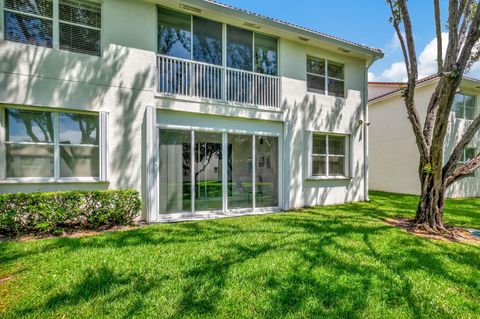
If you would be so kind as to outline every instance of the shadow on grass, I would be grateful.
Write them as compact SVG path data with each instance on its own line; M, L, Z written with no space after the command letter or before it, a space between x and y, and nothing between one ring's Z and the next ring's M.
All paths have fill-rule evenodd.
M61 252L66 259L75 254L88 256L93 250L105 253L105 259L121 253L135 265L120 272L112 270L114 265L89 259L90 265L80 281L51 293L34 305L19 305L14 314L21 317L47 316L60 313L78 305L106 303L99 316L107 315L123 303L129 303L129 308L115 311L115 317L151 314L157 306L151 302L171 297L171 302L164 304L159 317L289 317L391 317L398 313L412 318L432 317L453 318L478 313L480 293L479 275L480 249L471 246L433 242L415 237L379 222L382 218L412 214L416 202L415 197L374 194L372 202L310 209L302 211L252 217L153 226L134 230L86 238L60 238L46 241L29 249L9 249L1 254L2 262L15 262L56 251ZM140 251L144 259L141 263L136 262L134 253ZM435 289L443 289L441 297L435 294ZM165 286L171 295L165 297ZM144 273L154 273L149 278ZM69 271L83 271L73 268Z

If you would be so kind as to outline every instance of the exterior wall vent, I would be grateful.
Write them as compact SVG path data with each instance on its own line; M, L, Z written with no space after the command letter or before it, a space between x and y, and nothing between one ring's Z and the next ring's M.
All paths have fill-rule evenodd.
M249 22L244 22L244 26L251 27L251 28L260 29L261 27L260 25Z
M188 5L181 3L180 3L179 7L186 10L198 13L201 13L202 11L201 9Z

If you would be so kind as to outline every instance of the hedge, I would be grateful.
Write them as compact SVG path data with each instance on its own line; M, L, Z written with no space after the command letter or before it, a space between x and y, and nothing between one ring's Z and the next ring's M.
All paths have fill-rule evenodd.
M141 200L138 192L134 190L103 190L101 191L79 191L0 194L0 236L7 237L14 237L24 235L32 235L59 234L67 231L103 229L107 229L117 225L130 225L139 214L141 207Z

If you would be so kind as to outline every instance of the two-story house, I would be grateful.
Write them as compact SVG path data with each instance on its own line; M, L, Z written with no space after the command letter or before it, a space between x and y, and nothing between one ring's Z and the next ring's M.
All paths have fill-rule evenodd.
M267 212L298 207L359 201L367 198L367 73L369 66L383 55L381 51L311 30L211 1L189 0L0 0L0 192L24 192L81 189L113 189L134 188L141 191L145 205L144 218L149 221Z
M412 129L401 93L406 84L401 82L369 82L370 142L369 162L370 172L370 189L399 193L420 194L420 183L418 175L419 155ZM447 161L453 149L475 117L479 114L480 106L480 80L464 77L455 98L450 116L449 125L445 142L444 159ZM416 105L421 118L425 119L429 100L434 91L439 79L436 75L418 80L415 96ZM448 197L480 197L480 176L478 172L452 185L448 191ZM460 161L465 162L477 155L480 148L480 137L478 134L464 151Z

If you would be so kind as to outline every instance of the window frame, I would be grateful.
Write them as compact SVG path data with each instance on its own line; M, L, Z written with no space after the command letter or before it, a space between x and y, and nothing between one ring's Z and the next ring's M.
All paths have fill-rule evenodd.
M472 121L474 120L476 115L477 115L477 104L476 106L477 100L475 95L473 95L462 93L456 93L456 95L460 95L463 97L462 108L462 117L457 117L457 113L456 104L453 110L453 111L455 119L458 120ZM465 97L467 96L473 99L473 118L471 119L467 119L465 115L466 113L466 104Z
M342 180L347 179L351 179L351 134L346 134L329 132L315 131L307 131L308 144L307 145L307 173L306 180L327 180L338 179ZM330 175L329 162L330 157L344 157L344 175ZM344 155L330 154L329 145L329 137L342 137L344 140ZM313 154L313 139L315 135L318 136L326 136L325 145L325 154ZM314 157L325 157L325 175L313 175L313 165L312 165Z
M311 94L317 94L327 96L332 96L330 97L345 99L346 97L346 88L345 84L346 80L345 65L344 63L335 61L330 59L322 58L311 55L307 55L305 60L306 72L306 76L305 80L306 84L307 92ZM325 89L322 93L311 91L308 86L308 75L317 77L324 78L324 83ZM308 72L308 60L310 59L318 60L324 62L324 75ZM329 87L328 85L329 79L343 82L343 95L341 96L331 95L329 92ZM328 65L329 63L341 65L342 66L344 78L342 79L329 76L328 71Z
M463 150L459 160L458 161L459 164L464 164L471 160L472 159L468 159L467 161L467 150L473 150L473 152L475 157L477 153L478 154L477 148L475 147L465 147Z
M240 129L236 128L228 129L224 129L220 128L215 125L199 126L195 126L160 123L156 123L156 138L155 147L159 146L161 130L174 130L178 131L189 132L191 137L190 140L191 150L195 150L196 138L196 134L201 133L213 133L222 134L222 153L226 160L222 161L222 194L223 202L221 210L196 210L195 200L196 192L194 181L195 169L196 163L194 157L194 152L191 152L191 164L190 169L191 193L190 195L193 200L190 209L183 212L163 212L157 211L158 216L201 216L212 212L219 213L229 213L255 211L274 211L282 207L284 199L282 189L283 189L282 170L283 161L282 154L283 148L282 135L273 131L252 129ZM250 152L252 164L252 193L256 193L257 183L257 160L256 137L272 137L277 138L277 188L277 206L257 206L256 201L256 196L252 196L252 207L246 208L230 208L228 197L228 140L229 135L240 135L251 136L252 140L251 148ZM161 161L160 156L157 159L156 169L155 173L160 184L160 177L159 162ZM157 196L157 207L160 207L159 200L161 199Z
M108 139L107 135L108 125L108 113L104 112L98 112L84 111L65 109L56 109L41 107L32 107L16 105L0 105L0 155L0 184L5 183L78 183L101 182L108 182ZM7 160L6 145L52 145L54 148L54 161L53 165L54 177L7 177ZM6 133L8 128L6 126L6 113L7 109L13 109L33 111L48 112L52 113L53 118L54 134L53 143L19 142L14 142L6 141ZM98 148L99 152L99 172L98 176L84 177L61 177L61 160L60 147L65 145L74 147L78 146L92 148ZM98 126L97 132L98 136L98 144L65 144L60 143L60 134L59 117L60 113L91 115L97 116Z
M5 31L6 30L5 11L32 17L40 19L44 19L52 22L52 47L43 47L46 48L66 52L80 54L84 54L89 56L102 57L104 45L103 46L104 34L104 0L90 0L98 3L100 7L101 27L97 28L76 23L60 20L59 11L60 0L52 0L53 13L51 18L29 13L25 13L20 11L9 9L5 7L5 1L0 1L0 23L1 27L0 34L0 39L3 40L28 45L37 46L32 44L8 40L6 40ZM100 46L98 54L91 54L68 50L60 49L60 24L62 23L78 27L82 27L100 31Z
M30 45L37 46L37 45L25 43L17 41L9 40L6 39L6 29L5 12L9 12L14 14L18 14L23 16L35 18L52 22L52 47L44 46L38 46L50 49L55 48L55 24L54 20L55 14L55 1L59 0L52 0L52 17L43 16L33 13L24 12L12 9L6 8L5 5L5 0L2 1L0 1L0 17L1 21L0 23L2 27L1 30L0 39L2 40Z

